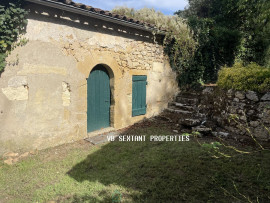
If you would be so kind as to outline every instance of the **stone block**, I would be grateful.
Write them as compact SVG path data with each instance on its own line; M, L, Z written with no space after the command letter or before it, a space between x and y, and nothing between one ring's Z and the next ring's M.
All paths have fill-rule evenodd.
M269 92L265 94L261 99L261 101L270 101L270 92Z
M252 91L248 91L246 95L246 97L250 100L255 102L259 101L259 99L256 92Z
M213 87L208 87L204 88L204 90L202 92L202 94L212 94L214 90Z
M21 86L16 88L15 87L11 87L3 88L2 89L3 94L10 100L12 101L17 100L28 100L28 87Z
M238 91L235 93L235 97L242 100L243 99L245 99L245 94L242 92Z
M156 72L162 73L164 70L164 64L162 63L157 62L153 62L153 71Z
M265 128L261 126L259 126L253 130L254 136L262 140L263 140L267 141L268 140L270 135L269 134L268 130Z
M255 127L259 126L259 122L257 121L251 121L250 124L251 127Z

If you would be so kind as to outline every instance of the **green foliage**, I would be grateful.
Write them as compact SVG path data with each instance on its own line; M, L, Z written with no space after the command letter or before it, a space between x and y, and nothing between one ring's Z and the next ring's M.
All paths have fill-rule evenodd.
M217 80L217 73L221 66L227 65L231 66L234 61L234 57L237 47L239 43L240 34L236 31L228 28L224 26L217 25L215 21L211 18L207 18L189 17L188 22L195 35L194 35L199 45L195 53L194 61L195 67L201 67L201 73L197 73L198 77L200 75L201 79L205 82L212 82Z
M236 63L232 68L225 67L223 68L219 71L218 86L225 89L244 90L242 91L251 90L260 92L264 92L269 91L270 87L270 68L266 68L253 63L250 64L245 67L240 63Z
M243 34L240 48L238 57L246 63L253 61L261 65L269 65L270 61L269 62L270 55L269 51L270 47L270 1L260 0L252 0L248 1L244 0L238 0L237 3L239 18L241 22L239 29Z
M186 18L189 25L194 33L195 40L198 41L198 47L194 55L193 62L193 66L199 67L200 71L196 73L192 73L192 75L196 74L197 77L200 77L200 80L206 83L211 82L216 82L219 68L225 65L231 66L234 62L235 57L241 36L239 31L236 29L238 22L232 19L236 16L232 1L216 0L189 0L190 6L183 11L175 12L180 16Z
M21 1L17 0L10 0L12 1L5 2L1 2L0 5L0 73L4 70L5 66L5 59L9 52L17 45L22 43L24 42L20 42L16 43L21 34L23 33L27 24L26 16L27 12L23 9L22 10L22 5Z
M232 66L235 60L241 60L246 65L252 62L265 66L270 66L270 1L262 0L189 0L189 6L183 11L175 12L181 17L185 18L194 33L195 40L198 41L198 48L194 56L194 63L197 67L201 67L198 74L204 82L216 82L218 70L223 66Z

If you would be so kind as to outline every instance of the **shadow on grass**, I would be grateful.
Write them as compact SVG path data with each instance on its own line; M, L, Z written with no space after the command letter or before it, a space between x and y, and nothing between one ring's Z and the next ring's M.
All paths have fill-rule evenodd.
M233 195L240 198L233 185L234 180L239 190L250 195L260 195L262 187L267 184L267 180L249 180L257 176L259 170L255 164L262 161L259 157L247 159L239 157L235 159L213 159L208 155L206 150L193 141L187 142L122 142L116 141L105 145L98 151L90 155L82 162L74 166L68 173L73 178L79 182L88 181L93 182L97 181L107 186L116 185L124 188L127 193L122 195L136 202L208 202L227 202L236 199L231 196ZM143 135L158 134L173 134L160 126L159 127L139 128L122 133L126 135L131 134ZM91 196L79 197L84 201L94 202ZM269 171L269 167L262 170L261 166L261 175L266 175ZM111 202L111 194L103 198L104 202ZM246 184L253 186L252 190L246 189ZM262 193L263 199L268 198ZM224 192L223 188L227 189L228 193Z
M112 202L112 196L106 192L104 191L103 191L99 193L99 198L89 195L76 195L69 197L63 197L57 200L57 202L65 202L80 203L85 202L89 203L98 202ZM120 202L120 199L117 200L119 200L118 202ZM114 201L116 202L118 201ZM103 200L100 200L101 199Z
M116 141L103 146L100 150L88 156L84 161L73 167L68 174L78 182L89 181L93 182L97 181L105 185L116 185L124 187L129 193L130 198L135 201L145 201L166 202L180 200L185 201L187 186L191 185L190 181L196 181L196 176L186 178L190 175L185 172L187 168L190 168L190 162L196 162L199 164L201 149L194 143L182 142L149 142L149 134L157 134L161 135L168 134L172 134L165 128L142 128L128 131L123 133L125 135L137 134L138 135L147 135L146 142L122 142ZM208 181L206 178L204 184L208 185ZM196 199L196 195L194 192L194 199ZM185 155L189 152L189 156ZM195 164L192 165L196 168Z

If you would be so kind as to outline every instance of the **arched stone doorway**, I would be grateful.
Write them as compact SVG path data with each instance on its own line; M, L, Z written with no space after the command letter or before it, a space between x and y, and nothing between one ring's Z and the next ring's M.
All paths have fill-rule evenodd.
M96 66L101 65L106 68L110 78L111 101L110 112L110 127L117 129L121 128L123 126L121 120L122 116L127 114L125 109L121 109L124 107L126 108L123 104L123 98L125 99L127 98L122 96L123 92L121 91L121 87L127 83L122 80L123 74L116 60L111 55L106 53L98 54L92 51L90 55L86 56L84 60L78 63L77 67L81 73L83 73L87 81L91 72ZM82 93L82 98L85 103L85 112L87 115L87 82L84 78L80 83L84 86ZM86 120L86 130L87 128L87 118ZM87 133L87 129L85 132Z
M103 129L111 126L111 117L112 91L111 84L113 84L112 80L113 76L112 72L110 68L101 64L97 64L92 70L89 75L87 82L87 132L91 132Z

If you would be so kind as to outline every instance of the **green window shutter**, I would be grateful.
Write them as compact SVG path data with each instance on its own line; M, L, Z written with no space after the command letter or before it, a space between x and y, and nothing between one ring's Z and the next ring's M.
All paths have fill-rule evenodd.
M146 113L146 90L147 80L147 76L133 76L132 81L132 116L145 115Z

